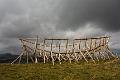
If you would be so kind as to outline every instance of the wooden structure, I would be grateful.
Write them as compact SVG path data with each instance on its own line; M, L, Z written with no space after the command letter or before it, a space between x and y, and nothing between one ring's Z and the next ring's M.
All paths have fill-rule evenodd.
M110 50L108 45L109 39L110 37L105 36L103 37L86 38L78 39L72 39L74 40L66 39L53 39L47 38L43 40L39 38L38 39L38 35L37 38L23 38L19 39L21 42L21 49L22 47L21 54L10 64L17 63L21 63L22 57L24 57L25 61L28 63L32 61L33 63L44 62L44 63L48 62L52 62L53 66L56 61L60 61L59 62L61 65L62 61L69 61L71 63L72 61L77 62L83 60L85 60L87 62L91 60L95 63L101 59L105 60L106 59L117 58L117 56Z

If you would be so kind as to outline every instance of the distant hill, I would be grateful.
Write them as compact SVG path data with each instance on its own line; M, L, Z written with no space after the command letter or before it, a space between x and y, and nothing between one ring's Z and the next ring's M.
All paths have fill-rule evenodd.
M10 63L19 55L15 55L10 53L2 53L4 54L0 54L0 63Z
M119 56L120 54L120 49L112 49L113 52L118 54Z

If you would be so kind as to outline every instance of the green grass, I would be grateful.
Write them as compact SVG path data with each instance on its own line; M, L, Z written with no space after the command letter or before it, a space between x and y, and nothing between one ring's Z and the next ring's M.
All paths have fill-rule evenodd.
M37 64L11 64L13 65L9 64L0 64L0 80L120 80L120 60L115 61L111 60L112 61L105 61L105 62L103 61L96 64L95 64L91 62L88 63L84 62L77 63L73 62L71 64L67 62L62 63L61 65L58 63L57 62L54 66L50 63L45 64L41 63Z

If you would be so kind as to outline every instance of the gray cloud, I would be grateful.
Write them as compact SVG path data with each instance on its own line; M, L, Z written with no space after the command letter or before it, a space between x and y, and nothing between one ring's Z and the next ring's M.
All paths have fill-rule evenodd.
M6 16L7 15L11 15L9 14L17 15L24 14L25 10L24 8L26 7L22 7L24 6L20 5L20 1L12 0L0 0L0 23Z
M92 0L0 0L0 51L3 50L7 51L7 50L11 49L12 50L11 48L18 49L19 43L17 38L24 37L31 37L35 35L39 35L40 37L59 36L64 36L69 37L79 35L79 34L82 35L97 34L96 35L107 32L107 31L111 32L112 31L116 31L120 29L119 27L120 23L119 24L120 19L120 15L119 7L120 1L118 0ZM87 27L88 24L90 24L91 25Z
M120 5L120 0L67 0L64 4L63 10L60 14L60 18L59 23L61 24L58 24L60 29L66 29L70 28L71 30L75 30L82 26L84 26L86 24L90 23L94 24L99 27L103 29L103 30L110 31L116 31L120 30L120 9L119 11Z
M59 10L56 10L60 8L59 5L59 3L60 5L62 0L55 1L53 0L40 0L42 1L37 0L33 1L34 0L10 0L12 1L6 0L0 0L1 4L0 11L0 26L1 30L0 31L1 35L0 36L5 37L14 38L12 37L16 38L14 37L30 36L33 33L41 33L43 34L47 32L48 33L53 31L54 29L55 31L55 26L57 22L57 14Z
M15 47L18 46L19 43L17 38L24 37L30 37L37 34L44 35L44 36L49 34L50 33L54 30L54 26L56 17L55 13L57 13L55 7L57 7L59 2L60 1L48 0L40 0L42 1L37 0L33 1L34 0L0 0L0 51L2 50L11 49L11 47ZM53 27L50 26L52 25ZM52 14L53 13L55 14Z

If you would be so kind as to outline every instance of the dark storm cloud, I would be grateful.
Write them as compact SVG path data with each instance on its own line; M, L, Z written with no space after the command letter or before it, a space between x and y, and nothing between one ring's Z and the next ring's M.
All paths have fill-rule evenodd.
M98 32L102 33L105 32L100 29L103 29L109 31L114 31L119 30L120 20L120 12L119 7L120 1L118 0L0 0L0 51L8 49L6 50L10 51L8 50L12 48L16 49L19 43L18 39L16 38L25 37L35 37L35 35L39 35L41 37L60 36L64 37L68 36L69 37L81 34L82 35L87 35L91 33L94 34L98 34ZM92 23L91 26L86 27L87 24L88 26L88 23ZM98 27L100 28L96 28L96 26Z
M45 24L49 22L50 20L52 23L53 18L51 14L52 12L50 11L54 10L54 5L50 3L54 1L52 0L48 0L50 1L44 0L40 1L38 0L34 1L30 0L0 0L0 34L1 32L0 36L3 37L13 38L20 37L26 37L24 36L28 37L28 36L30 37L32 32L34 33L38 31L41 32L43 32L43 30L41 28L40 24ZM47 30L47 27L44 28ZM55 0L54 2L56 2ZM35 31L36 29L37 31Z
M91 23L97 25L98 27L104 29L102 30L111 31L116 31L120 30L120 0L68 0L64 3L62 12L60 14L59 27L60 25L59 29L66 29L66 30L68 29L75 30L82 26L84 26L86 24Z
M19 1L13 0L0 0L0 22L3 20L6 15L12 14L17 15L22 14L26 11L24 11L24 7L19 4Z
M60 1L55 1L52 4L53 0L40 0L42 1L37 0L33 1L34 0L0 0L0 51L4 50L5 49L11 49L9 48L18 46L18 42L19 42L17 38L26 37L30 37L37 34L38 36L41 33L43 36L46 32L47 35L50 31L51 33L51 28L49 26L51 26L46 24L51 24L53 23L54 16L52 16L53 11L55 14L54 7L57 6L57 2L59 2ZM46 26L44 24L48 25Z
M2 30L2 35L1 33L2 37L13 38L27 37L30 37L31 36L31 32L33 32L36 28L40 26L37 22L33 21L26 22L28 21L25 19L20 19L18 20L17 20L13 22L12 21L12 25L7 25L5 29L4 27Z

